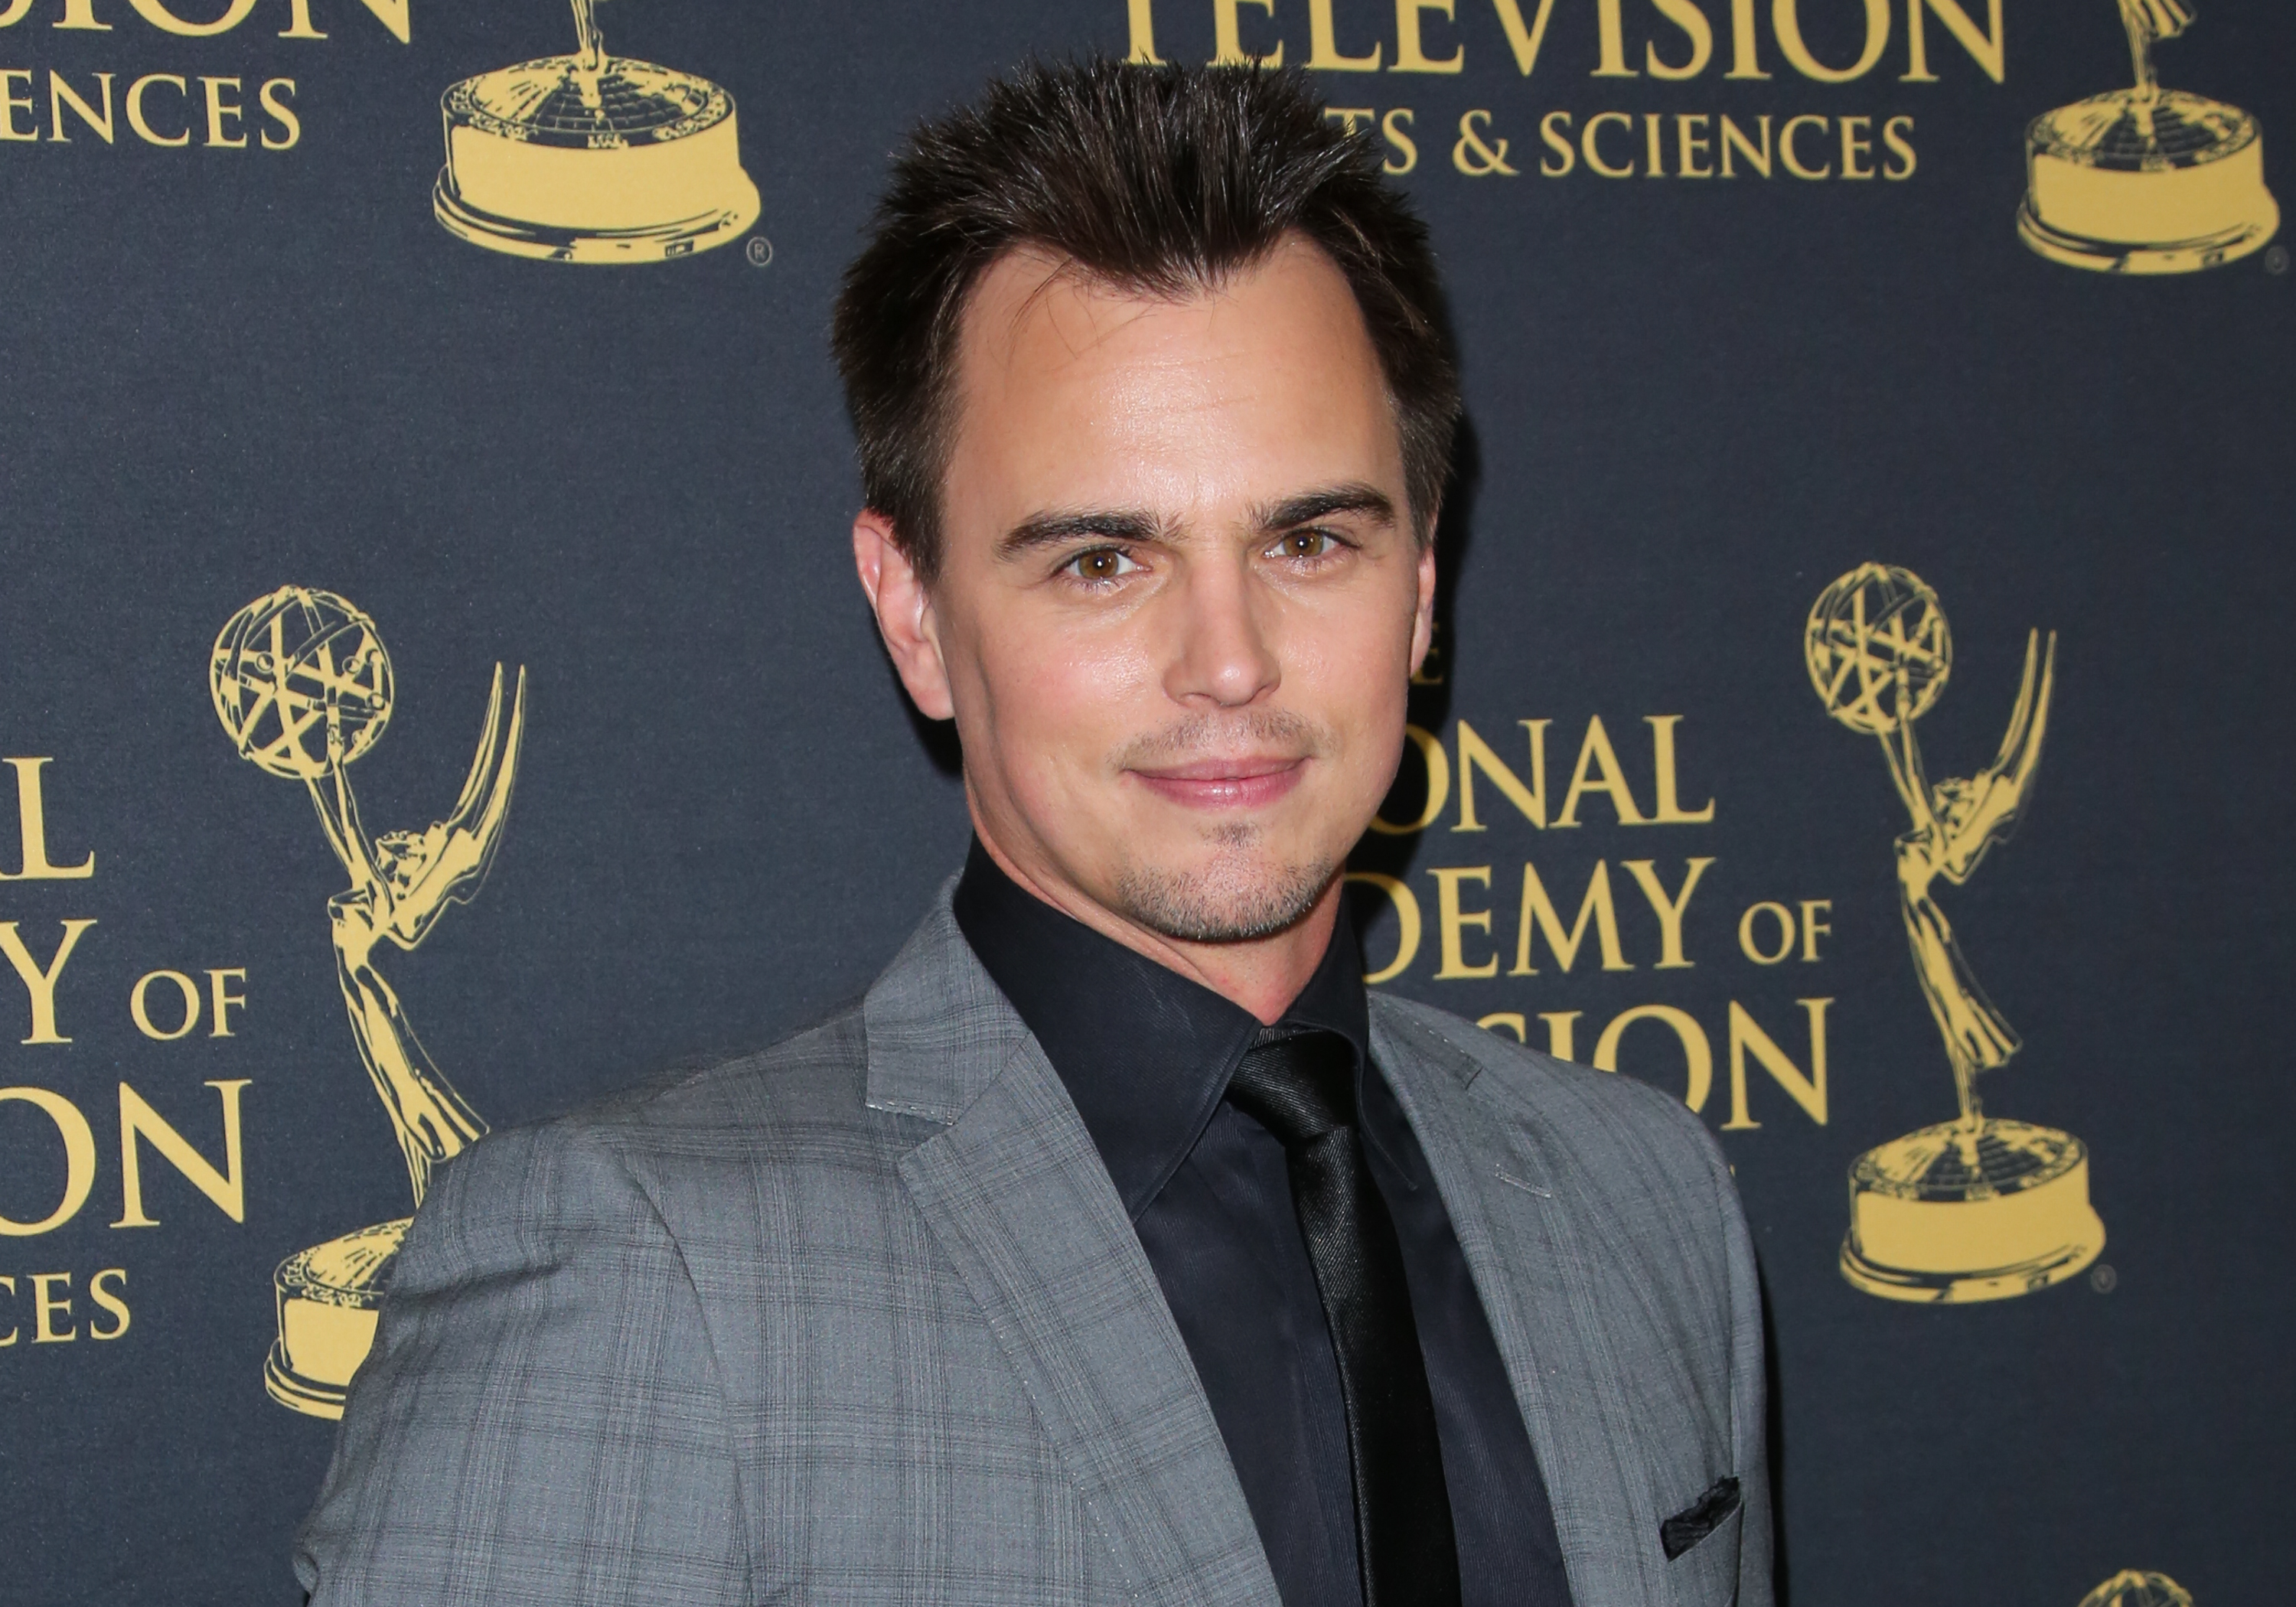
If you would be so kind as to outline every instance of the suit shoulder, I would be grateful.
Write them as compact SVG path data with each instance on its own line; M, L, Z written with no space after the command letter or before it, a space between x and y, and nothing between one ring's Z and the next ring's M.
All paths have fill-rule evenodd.
M865 1103L866 1054L859 1009L849 1007L765 1050L668 1071L589 1102L564 1114L492 1132L442 1170L439 1214L483 1201L498 1213L518 1201L561 1221L587 1201L605 1202L635 1190L660 1208L664 1186L681 1179L698 1183L723 1170L779 1164L881 1165L883 1152L914 1144L907 1119L871 1110Z
M1687 1163L1692 1152L1701 1169L1718 1164L1718 1150L1702 1121L1677 1098L1637 1078L1564 1062L1451 1013L1391 995L1374 994L1374 1016L1407 1040L1414 1035L1432 1039L1473 1064L1479 1091L1523 1109L1538 1119L1571 1133L1587 1127L1630 1132L1639 1144L1660 1147Z
M733 1121L750 1125L807 1114L857 1113L862 1106L867 1051L858 1004L840 1008L818 1023L791 1034L766 1049L676 1067L580 1106L558 1120L569 1126L609 1134L628 1134L691 1126L719 1127Z

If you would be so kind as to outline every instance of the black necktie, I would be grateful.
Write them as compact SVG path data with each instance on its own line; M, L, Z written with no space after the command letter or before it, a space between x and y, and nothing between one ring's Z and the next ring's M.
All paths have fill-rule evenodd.
M1292 1198L1336 1355L1351 1459L1361 1582L1365 1607L1457 1606L1460 1592L1452 1519L1431 1398L1394 1226L1365 1158L1357 1131L1354 1054L1347 1040L1329 1032L1305 1032L1260 1043L1246 1054L1231 1080L1227 1098L1284 1145Z

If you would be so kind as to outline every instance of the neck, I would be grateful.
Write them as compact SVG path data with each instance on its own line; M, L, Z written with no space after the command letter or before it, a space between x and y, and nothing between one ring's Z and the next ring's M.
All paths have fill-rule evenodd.
M1071 885L1046 872L1034 871L1005 849L974 811L972 824L984 848L1001 870L1024 890L1089 928L1220 995L1267 1026L1280 1019L1315 973L1329 946L1339 910L1343 877L1335 873L1306 914L1288 927L1261 939L1203 944L1171 938L1099 904Z

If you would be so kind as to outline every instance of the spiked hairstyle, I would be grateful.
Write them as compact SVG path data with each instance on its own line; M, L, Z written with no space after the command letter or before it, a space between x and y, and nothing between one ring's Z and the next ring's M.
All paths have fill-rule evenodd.
M1398 423L1413 519L1423 541L1449 470L1460 395L1425 227L1382 172L1380 149L1369 129L1349 134L1329 118L1304 74L1246 68L1150 68L1096 60L1061 66L1032 65L992 84L976 102L918 127L897 158L865 248L847 271L834 316L833 343L857 437L865 496L928 581L939 567L940 490L955 429L958 330L972 290L990 264L1017 247L1035 246L1111 284L1154 296L1201 295L1297 235L1322 250L1347 279L1364 317Z

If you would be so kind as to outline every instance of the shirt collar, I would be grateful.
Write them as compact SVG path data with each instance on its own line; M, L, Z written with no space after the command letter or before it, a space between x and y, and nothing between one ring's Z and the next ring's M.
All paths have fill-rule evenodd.
M1191 1151L1218 1107L1238 1062L1260 1034L1257 1018L1224 996L1073 920L1016 884L974 840L952 903L957 924L981 963L1037 1040L1070 1095L1130 1217L1145 1210ZM1355 1049L1359 1077L1368 1060L1368 1015L1354 934L1343 908L1321 963L1277 1026L1329 1030L1345 1037Z

